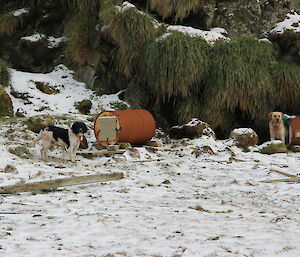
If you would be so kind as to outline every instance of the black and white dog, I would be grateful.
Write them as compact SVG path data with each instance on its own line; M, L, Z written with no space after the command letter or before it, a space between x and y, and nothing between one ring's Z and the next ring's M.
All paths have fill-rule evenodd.
M80 122L75 122L70 129L66 129L54 126L50 126L40 131L39 135L34 139L30 145L32 148L40 140L42 141L41 158L45 161L47 152L52 145L55 144L62 146L68 149L69 158L73 162L75 162L76 152L78 150L80 143L83 138L83 135L87 132L88 128L84 123Z

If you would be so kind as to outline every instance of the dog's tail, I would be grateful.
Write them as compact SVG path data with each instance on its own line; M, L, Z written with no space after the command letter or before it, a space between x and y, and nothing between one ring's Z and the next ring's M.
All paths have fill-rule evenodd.
M43 130L41 130L37 136L37 137L33 139L31 143L30 142L29 147L34 147L39 140L41 139Z

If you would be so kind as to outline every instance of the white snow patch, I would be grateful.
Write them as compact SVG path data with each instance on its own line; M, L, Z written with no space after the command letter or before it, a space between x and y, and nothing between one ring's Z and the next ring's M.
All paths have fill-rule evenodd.
M13 12L12 11L12 15L18 17L16 16L21 16L22 15L30 12L30 9L28 8L23 8L16 10Z
M218 40L224 40L229 39L225 36L227 35L227 31L225 29L221 28L212 28L211 30L207 31L202 30L193 28L194 27L178 25L174 25L172 26L168 26L167 31L167 35L162 35L165 36L169 35L170 32L181 32L191 37L201 37L207 41L208 42L212 43Z
M285 20L282 21L276 24L275 28L270 31L271 33L276 34L281 34L288 30L289 30L293 31L297 33L300 32L300 16L297 12L293 11L293 12L287 14Z
M24 40L33 42L37 42L41 40L47 40L48 44L48 48L56 48L60 46L61 44L62 43L66 41L68 39L65 37L58 37L58 38L51 36L47 36L44 34L39 33L35 33L35 34L28 36L22 37L21 40Z
M250 128L238 128L233 130L234 133L239 135L250 134L254 132L254 130Z
M91 100L92 104L91 113L97 113L103 110L114 110L110 103L117 102L127 105L127 104L119 99L119 93L110 95L96 96L92 90L86 88L84 83L76 81L74 78L74 72L63 65L59 65L51 72L46 74L21 72L13 69L10 70L12 75L11 88L6 89L10 95L13 103L14 111L20 110L24 111L29 115L48 114L52 113L61 114L77 114L79 113L74 104L85 99ZM44 93L37 89L35 82L43 82L60 91L58 94L49 95ZM19 93L27 95L28 100L26 101L23 99L14 97L10 92L13 90Z

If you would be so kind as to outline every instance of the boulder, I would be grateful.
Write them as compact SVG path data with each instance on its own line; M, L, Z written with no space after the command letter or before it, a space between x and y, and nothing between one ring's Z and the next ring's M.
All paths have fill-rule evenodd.
M13 107L11 99L2 86L0 84L0 116L13 116Z
M34 82L35 84L37 89L38 89L45 94L49 94L50 95L54 94L58 94L60 91L56 88L53 86L49 85L49 83L45 82L36 81Z
M275 140L271 141L268 141L263 144L259 146L259 149L260 153L267 154L283 153L287 153L288 151L287 146L280 140Z
M214 132L207 123L195 118L194 117L191 121L186 124L179 126L175 126L171 127L170 132L170 136L174 138L180 139L181 138L195 138L200 137L203 135L205 135L213 138L216 139L216 136Z
M256 133L253 129L249 128L237 128L239 129L234 129L230 134L230 138L232 138L237 146L242 148L247 149L251 146L253 146L257 144L259 139Z
M87 100L84 100L76 104L76 107L79 111L80 112L83 114L87 114L90 113L90 110L92 106L92 102L90 100L86 99Z

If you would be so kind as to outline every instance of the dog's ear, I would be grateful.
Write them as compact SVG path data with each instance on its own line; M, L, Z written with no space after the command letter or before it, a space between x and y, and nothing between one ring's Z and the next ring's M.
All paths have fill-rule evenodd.
M269 112L271 113L268 113L268 117L270 121L272 118L272 116L273 112Z
M284 117L284 113L280 112L282 120Z

